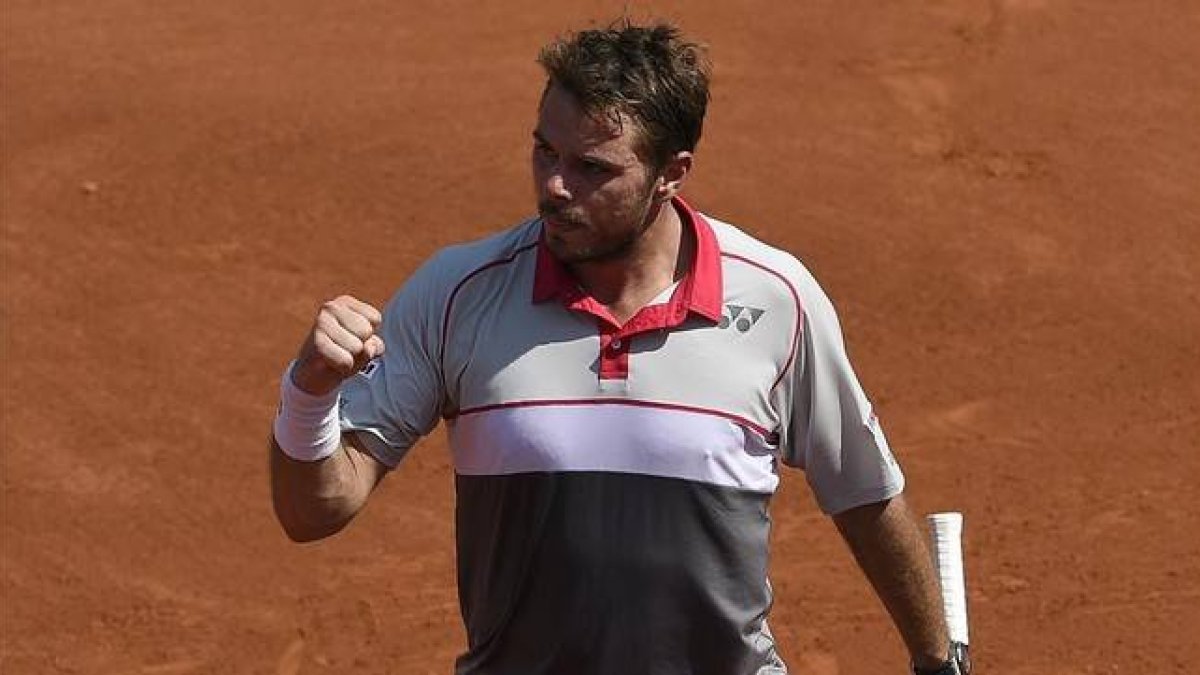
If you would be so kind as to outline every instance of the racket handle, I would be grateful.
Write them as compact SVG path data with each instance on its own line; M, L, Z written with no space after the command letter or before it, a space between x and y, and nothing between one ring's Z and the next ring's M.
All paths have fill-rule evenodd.
M966 600L964 567L961 540L963 528L963 515L958 512L933 513L926 517L930 531L932 554L939 579L944 611L951 641L969 645L968 620Z

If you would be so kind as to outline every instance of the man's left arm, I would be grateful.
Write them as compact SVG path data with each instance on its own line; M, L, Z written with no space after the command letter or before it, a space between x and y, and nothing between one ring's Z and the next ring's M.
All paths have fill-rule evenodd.
M944 665L948 658L949 640L936 573L926 544L924 531L900 494L890 499L849 509L831 517L878 596L885 606L906 645L915 666L923 670L935 670Z

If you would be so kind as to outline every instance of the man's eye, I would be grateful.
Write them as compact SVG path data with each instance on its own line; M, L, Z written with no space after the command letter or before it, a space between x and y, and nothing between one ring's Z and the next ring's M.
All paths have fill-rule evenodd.
M585 171L591 174L605 174L609 171L608 167L598 162L587 160L583 160L582 165Z

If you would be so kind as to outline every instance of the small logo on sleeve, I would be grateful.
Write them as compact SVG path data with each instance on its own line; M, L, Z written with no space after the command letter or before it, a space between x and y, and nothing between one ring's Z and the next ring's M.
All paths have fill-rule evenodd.
M381 361L378 359L373 359L364 365L358 374L367 379L371 379L374 375L381 367Z
M872 410L866 422L866 427L872 435L880 452L887 464L893 468L899 468L898 463L891 450L883 431L876 413Z
M724 329L732 327L742 333L748 333L766 312L762 309L746 306L727 304L717 327Z

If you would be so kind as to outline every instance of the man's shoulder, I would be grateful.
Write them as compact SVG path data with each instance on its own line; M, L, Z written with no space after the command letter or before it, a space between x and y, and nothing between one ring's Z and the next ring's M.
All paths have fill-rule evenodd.
M758 239L734 225L705 215L716 236L726 265L734 264L767 284L772 284L772 280L782 283L776 285L780 292L788 296L798 304L801 312L808 313L815 311L832 314L834 312L831 301L824 289L810 270L796 255Z
M420 278L425 285L451 290L462 281L478 271L496 265L512 261L522 254L531 251L536 247L540 231L537 218L529 218L517 224L485 237L449 245L437 251L413 274L414 278Z
M428 257L404 282L396 291L388 307L397 308L390 311L420 312L441 312L458 288L480 271L515 260L520 256L535 249L540 233L538 218L531 218L490 235L447 246Z
M756 267L765 272L778 276L793 285L807 284L812 275L802 262L793 253L770 244L748 233L735 225L708 215L704 215L705 220L709 223L716 237L723 258Z
M536 246L540 232L539 218L533 217L488 236L447 246L432 255L430 262L436 262L443 270L452 271L462 274L469 274L479 268L508 260Z

